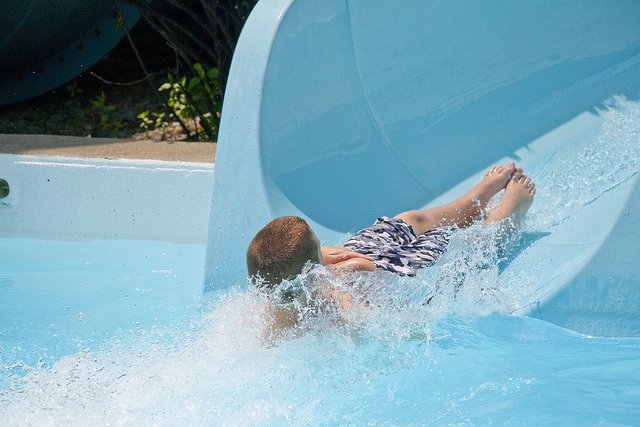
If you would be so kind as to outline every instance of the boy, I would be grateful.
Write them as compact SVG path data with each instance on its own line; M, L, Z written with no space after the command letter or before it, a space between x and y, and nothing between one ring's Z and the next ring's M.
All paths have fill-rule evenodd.
M247 251L247 267L252 280L261 288L271 290L283 280L295 278L309 262L330 266L332 270L371 271L382 269L404 276L415 276L418 270L433 265L444 252L448 244L449 229L453 227L468 227L486 213L484 224L510 219L504 222L504 227L513 227L521 221L531 205L536 192L534 183L513 162L505 165L490 168L485 174L481 182L460 198L442 207L402 212L393 218L381 217L373 225L358 232L341 247L322 246L314 232L302 218L291 216L277 218L260 230L252 240ZM281 305L271 308L272 323L269 328L267 339L276 338L282 331L298 325L300 315L295 308ZM319 291L324 295L324 300L332 301L340 310L349 310L355 307L352 297L348 292L321 287ZM504 193L498 204L489 213L485 212L489 200L504 189Z
M341 247L321 246L315 234L305 221L297 216L281 217L272 221L256 234L249 246L247 253L247 267L251 277L261 277L261 287L271 288L283 280L292 278L301 273L304 266L308 262L334 266L340 269L367 271L373 271L379 268L401 275L414 276L419 269L431 266L445 252L448 242L448 229L452 227L467 227L483 215L490 199L504 188L504 194L499 204L487 214L484 220L485 225L512 217L512 224L520 222L531 205L535 194L535 185L513 162L505 165L490 168L485 174L481 182L460 198L442 207L402 212L393 218L381 217L373 225L358 232Z

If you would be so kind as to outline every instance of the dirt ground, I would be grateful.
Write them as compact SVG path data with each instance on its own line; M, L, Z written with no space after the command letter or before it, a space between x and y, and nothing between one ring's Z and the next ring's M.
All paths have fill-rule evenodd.
M201 142L195 142L175 141L177 142L110 138L94 138L48 135L0 134L0 153L42 156L59 156L89 158L122 159L145 159L171 161L213 163L215 159L216 144Z

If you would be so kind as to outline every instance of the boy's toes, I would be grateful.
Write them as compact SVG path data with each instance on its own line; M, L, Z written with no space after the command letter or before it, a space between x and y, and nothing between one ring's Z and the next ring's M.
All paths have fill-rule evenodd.
M506 164L505 167L506 170L512 173L516 170L515 162L510 162Z
M511 177L511 178L514 183L518 181L523 175L522 176L523 169L521 168L516 168Z
M499 171L502 173L507 173L510 175L513 173L516 168L514 162L509 162L509 163L502 165L499 167Z

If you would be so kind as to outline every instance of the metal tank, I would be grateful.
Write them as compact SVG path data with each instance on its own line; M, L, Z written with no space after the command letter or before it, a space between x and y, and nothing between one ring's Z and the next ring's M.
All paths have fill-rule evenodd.
M138 19L138 13L132 7L110 0L20 0L3 2L0 6L0 86L0 106L10 104L28 99L60 86L88 69L108 53L125 36L124 25L131 27Z

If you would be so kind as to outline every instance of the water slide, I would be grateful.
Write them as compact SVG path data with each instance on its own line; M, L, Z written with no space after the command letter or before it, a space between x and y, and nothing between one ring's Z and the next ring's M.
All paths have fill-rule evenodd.
M255 8L241 36L232 65L219 138L208 243L205 291L212 292L245 282L245 250L250 239L266 222L280 215L298 215L306 218L324 243L339 243L346 235L372 223L376 216L440 204L464 193L491 164L514 160L541 179L528 237L504 270L521 274L531 294L513 314L536 317L590 335L640 336L640 185L637 177L639 146L635 129L616 139L615 130L634 121L615 109L632 108L640 98L640 3L636 1L513 1L505 2L349 0L262 0ZM576 183L585 172L590 181Z
M109 0L71 0L59 1L37 0L23 0L19 1L4 1L0 6L0 58L0 106L6 105L25 100L56 88L87 70L108 53L125 35L124 30L117 28L118 20L130 27L138 20L138 13L131 7Z

